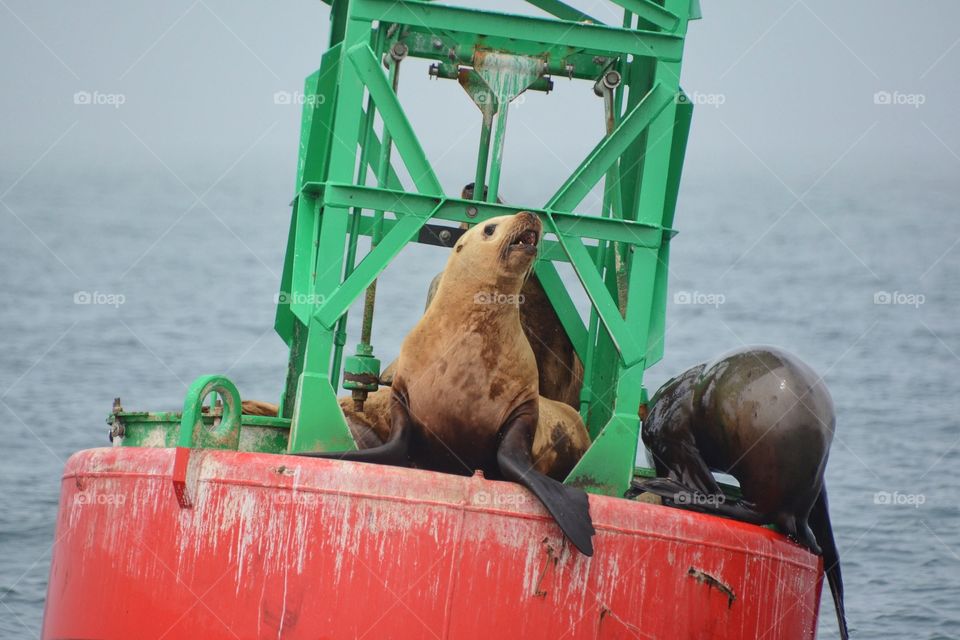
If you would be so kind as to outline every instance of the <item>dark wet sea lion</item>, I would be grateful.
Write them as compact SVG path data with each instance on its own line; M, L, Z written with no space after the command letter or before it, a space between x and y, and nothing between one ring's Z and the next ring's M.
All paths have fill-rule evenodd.
M582 490L564 485L553 478L549 461L534 461L533 451L540 410L537 365L532 350L522 330L517 299L536 257L543 228L535 215L525 212L491 219L465 232L451 253L433 303L403 342L392 387L391 430L387 443L377 448L336 453L320 452L301 455L390 464L412 464L419 467L461 474L482 470L487 477L510 480L525 486L539 499L578 549L591 556L593 531L587 496ZM560 455L555 464L566 464Z
M839 558L831 526L823 478L836 423L832 399L820 376L796 357L772 347L749 347L729 353L712 363L695 366L662 386L651 401L642 428L642 437L653 456L658 479L636 481L636 486L696 509L760 524L773 523L802 545L823 556L825 572L833 596L842 639L848 638ZM739 481L744 501L728 503L710 470L728 473Z

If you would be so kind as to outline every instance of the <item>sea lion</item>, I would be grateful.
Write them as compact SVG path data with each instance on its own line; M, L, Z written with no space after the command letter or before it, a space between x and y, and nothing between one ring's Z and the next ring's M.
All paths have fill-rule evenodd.
M773 347L747 347L730 353L709 364L701 364L668 381L654 394L642 426L642 439L653 455L658 479L636 480L633 486L672 499L675 505L761 524L773 523L800 544L823 556L825 571L834 600L842 639L848 638L839 557L831 526L823 478L836 423L831 396L819 376L795 356ZM744 501L729 503L711 473L711 469L730 474L739 481Z
M521 325L534 353L538 371L539 394L549 399L565 403L578 410L580 405L580 394L583 381L583 366L544 289L536 275L532 274L524 283L519 300ZM429 308L444 273L440 273L432 280L428 293L426 307ZM395 364L390 364L380 377L381 384L391 384L395 370ZM461 195L462 199L473 199L474 183L470 183L463 188Z
M300 455L419 467L461 474L482 470L487 477L510 480L525 486L541 501L573 544L586 555L592 555L592 526L587 495L581 489L564 485L550 476L557 471L550 466L564 464L566 456L556 456L556 461L534 460L533 450L540 409L537 367L533 352L522 330L517 300L535 260L543 229L538 218L527 211L515 215L493 218L470 229L459 239L450 255L433 303L403 341L392 386L391 429L387 442L380 447L336 453L317 452Z
M561 481L567 476L592 443L579 414L566 404L539 396L538 401L538 419L532 449L534 468L544 474ZM356 412L352 396L338 397L338 402L354 434L360 425L370 429L375 435L374 444L357 442L358 448L367 448L381 444L389 438L391 426L390 421L392 390L387 387L382 387L375 392L370 393L361 412Z

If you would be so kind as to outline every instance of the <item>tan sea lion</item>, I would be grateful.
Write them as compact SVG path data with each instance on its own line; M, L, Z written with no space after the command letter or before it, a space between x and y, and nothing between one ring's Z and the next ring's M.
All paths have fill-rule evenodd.
M710 363L697 365L663 385L655 395L643 420L642 439L653 455L658 478L633 481L635 487L661 495L679 506L760 524L774 523L793 539L823 557L824 569L834 600L841 638L848 638L839 556L832 529L823 477L836 424L832 399L820 376L798 358L779 349L764 346L739 349ZM710 470L731 474L739 481L744 501L728 502Z
M538 371L539 394L547 398L568 404L575 409L580 408L580 394L583 381L583 365L535 273L527 279L521 291L522 296L519 300L521 325L534 353ZM429 308L443 275L441 271L432 281L428 291L426 307ZM381 384L390 385L395 373L395 361L383 371L380 377ZM463 189L461 195L462 199L474 199L474 183L469 183ZM464 223L461 227L465 229L469 226Z
M531 347L523 332L517 300L534 263L543 230L537 216L523 211L515 215L493 218L468 230L457 242L451 253L433 303L402 343L392 388L391 429L387 443L377 448L336 453L319 452L300 455L390 464L409 464L439 471L468 474L481 469L487 477L510 480L526 486L546 507L569 539L583 554L592 555L592 527L587 496L581 489L564 485L551 477L560 465L568 464L567 456L534 460L533 451L540 409L537 364Z

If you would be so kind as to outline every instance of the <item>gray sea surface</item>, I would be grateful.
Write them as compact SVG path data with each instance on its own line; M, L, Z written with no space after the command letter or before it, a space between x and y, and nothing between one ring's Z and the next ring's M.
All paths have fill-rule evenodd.
M793 194L760 170L758 174L693 174L685 180L675 226L681 231L673 242L665 358L646 375L651 393L672 374L744 344L774 344L796 353L824 376L835 400L839 423L827 472L833 521L843 563L849 621L857 638L960 638L960 520L957 503L960 486L960 323L960 219L955 181L832 174L796 201L813 180L798 176ZM4 201L16 215L0 211L0 638L37 637L42 617L62 468L73 451L108 445L105 418L116 395L128 409L179 410L188 383L203 373L226 372L246 397L275 401L284 381L286 352L272 326L289 216L291 169L244 166L202 194L217 176L189 175L190 190L162 169L34 175L16 185ZM443 265L444 250L411 246L381 278L374 331L377 354L387 363L421 312L428 283ZM823 595L820 638L837 638L829 593ZM357 341L360 314L352 312L350 346ZM538 200L514 186L512 201Z

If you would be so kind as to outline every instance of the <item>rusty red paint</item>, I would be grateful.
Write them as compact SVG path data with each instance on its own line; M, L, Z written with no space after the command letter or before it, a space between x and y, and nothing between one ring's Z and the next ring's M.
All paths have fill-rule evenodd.
M68 461L64 477L42 637L162 638L488 638L494 629L498 637L551 638L614 638L813 639L820 596L820 559L777 534L755 526L648 504L591 495L591 510L597 531L594 558L578 555L535 499L517 485L415 470L257 453L194 450L180 477L194 508L182 509L171 486L176 454L174 449L111 448L79 452ZM691 566L721 582L737 595L732 605L724 592L688 575Z

